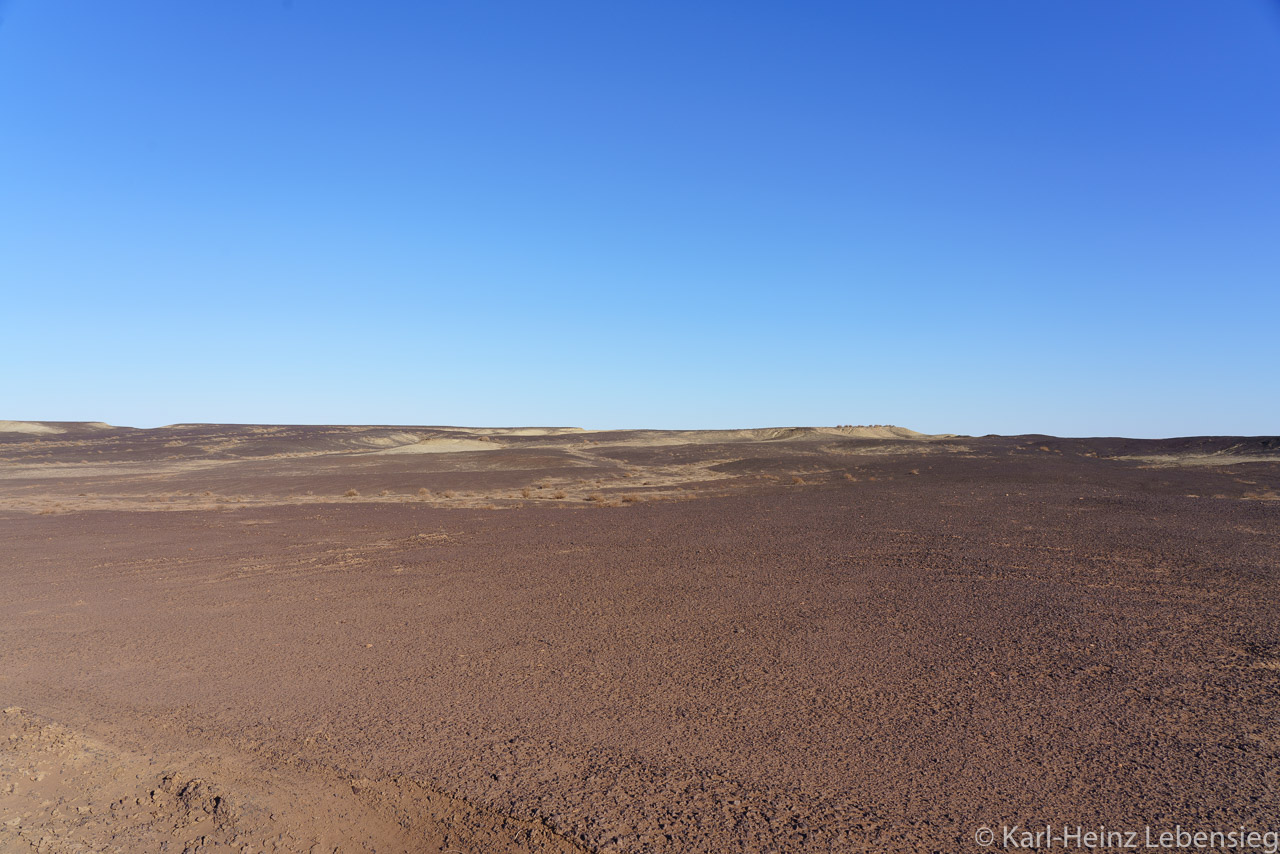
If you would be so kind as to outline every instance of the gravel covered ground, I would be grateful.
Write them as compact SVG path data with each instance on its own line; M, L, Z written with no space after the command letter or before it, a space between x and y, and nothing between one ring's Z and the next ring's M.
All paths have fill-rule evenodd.
M64 428L65 434L12 436L0 446L0 751L0 852L109 850L791 852L980 851L975 832L1006 825L1280 831L1280 452L1274 439L1201 439L1155 443L1015 437L882 440L832 435L658 443L659 434L496 436L496 450L391 455L351 449L299 428L259 454L227 452L250 428L207 428L199 439Z

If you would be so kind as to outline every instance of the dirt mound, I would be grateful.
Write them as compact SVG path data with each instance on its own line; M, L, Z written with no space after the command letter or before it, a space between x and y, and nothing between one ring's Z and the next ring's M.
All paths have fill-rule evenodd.
M9 707L0 717L0 852L105 850L105 845L126 846L133 850L159 850L176 843L181 848L202 844L230 844L243 836L239 815L220 786L173 771L156 772L146 757L119 749L43 719L19 707Z
M395 851L516 854L532 851L567 854L581 850L540 823L494 815L408 779L373 780L274 766L226 753L218 760L196 764L181 755L132 751L82 734L15 706L0 713L0 854L15 854L96 851Z

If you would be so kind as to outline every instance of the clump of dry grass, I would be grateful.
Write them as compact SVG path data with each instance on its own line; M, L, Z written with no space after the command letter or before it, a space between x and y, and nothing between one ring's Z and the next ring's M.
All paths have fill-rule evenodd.
M1261 500L1265 501L1280 500L1280 494L1273 489L1268 489L1245 491L1241 497L1246 500Z
M450 499L455 498L456 494L453 490L445 490L442 494L443 498Z
M624 496L621 498L621 502L629 504L643 502L645 499L637 495L629 494Z
M425 487L418 490L417 494L420 499L424 499L429 498L431 494L429 490Z
M857 482L859 479L850 473L846 472L843 476L847 481L853 482Z
M911 475L917 475L921 474L919 469L913 469L909 471L910 476Z
M795 485L805 485L806 483L803 477L796 475L791 478L791 483Z
M585 497L586 501L600 502L604 502L604 497L601 493L597 492L596 493L592 493Z
M531 497L532 491L528 486L521 488L521 496L527 499Z
M353 488L347 490L343 495L350 498L359 497L360 495L359 491Z
M564 490L558 490L550 496L554 499L562 499L566 498L567 494Z
M384 497L389 496L391 495L391 491L388 489L383 489L379 494L379 495Z

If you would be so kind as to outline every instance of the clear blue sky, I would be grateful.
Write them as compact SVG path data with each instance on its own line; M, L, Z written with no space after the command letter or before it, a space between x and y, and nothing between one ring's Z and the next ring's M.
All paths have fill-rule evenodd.
M766 2L442 0L418 2L9 0L0 31L0 419L105 420L140 427L183 421L706 427L892 422L924 431L1152 435L1280 433L1280 6L1246 0L1037 0Z

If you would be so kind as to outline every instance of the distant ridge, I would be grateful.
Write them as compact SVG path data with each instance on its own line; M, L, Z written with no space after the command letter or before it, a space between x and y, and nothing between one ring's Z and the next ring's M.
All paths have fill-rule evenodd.
M88 430L119 429L103 422L59 422L0 420L0 433L53 434L60 434L77 430Z

